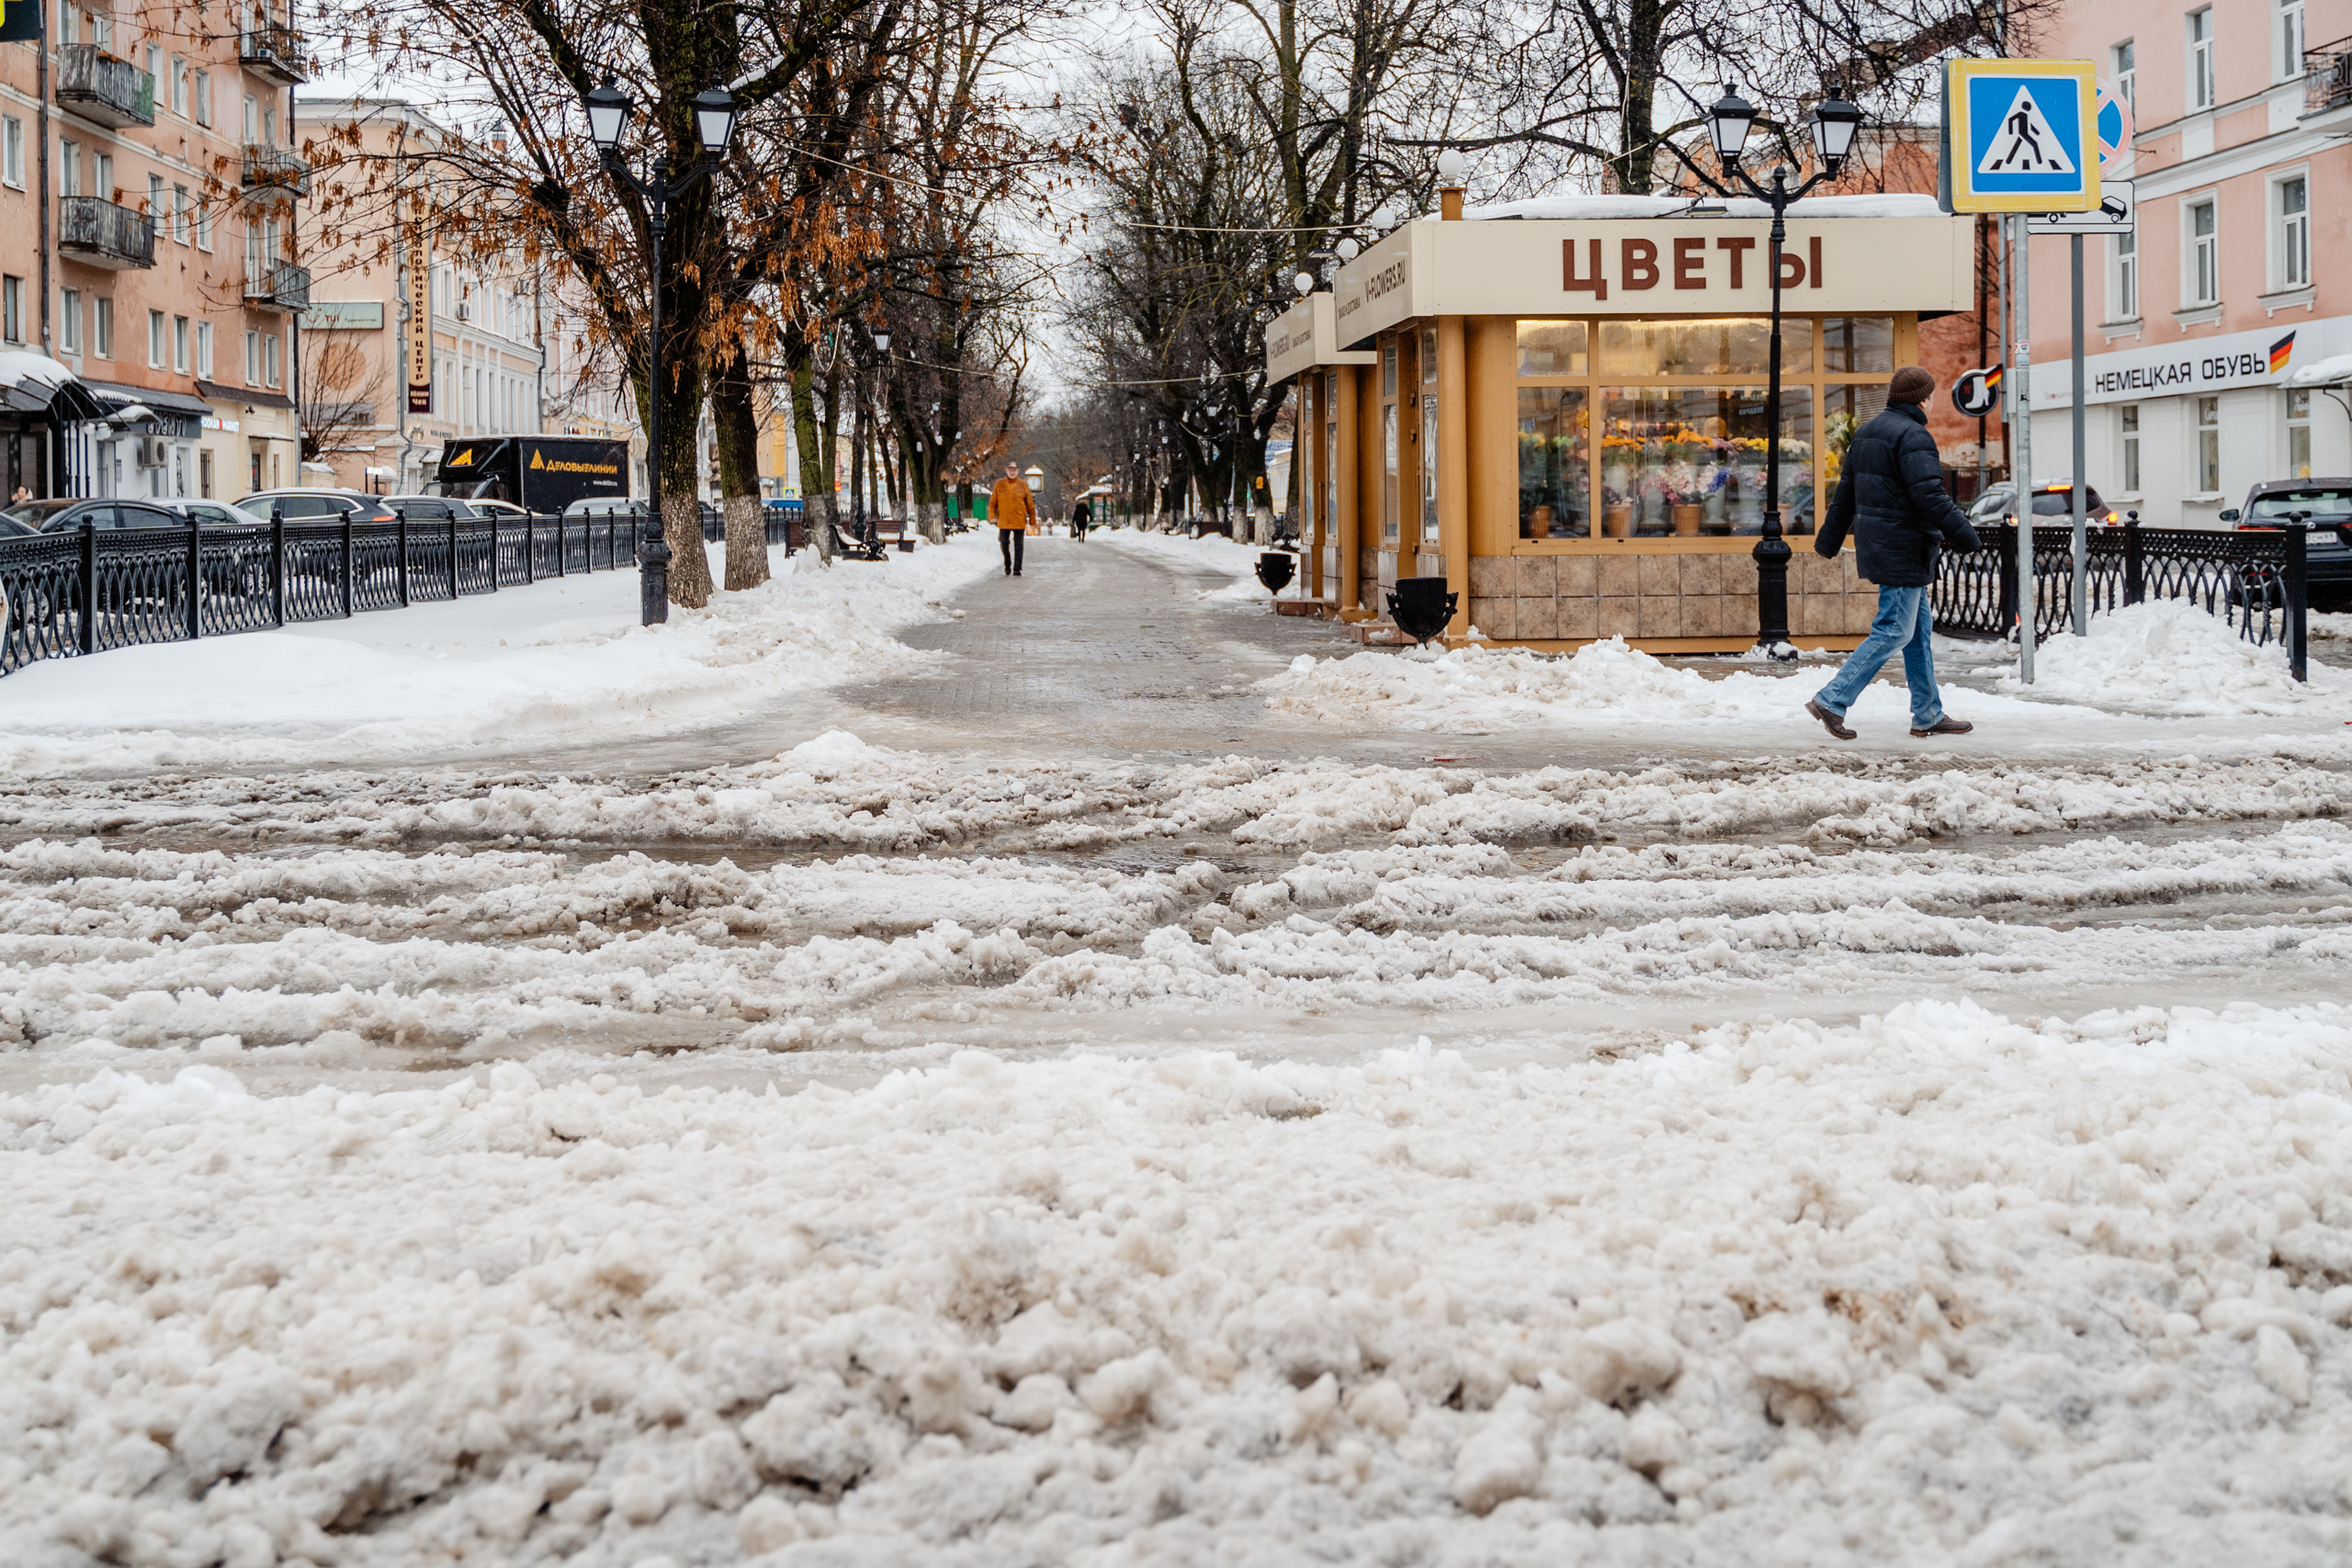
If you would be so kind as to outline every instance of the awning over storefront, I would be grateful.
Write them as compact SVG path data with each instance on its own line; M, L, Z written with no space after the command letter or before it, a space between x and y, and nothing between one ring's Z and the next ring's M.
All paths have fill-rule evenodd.
M251 408L290 409L292 405L289 398L282 394L255 389L236 387L198 378L195 383L199 393L213 404L232 403Z
M214 413L209 404L193 395L130 385L91 381L85 383L107 407L102 417L112 417L117 411L138 404L154 414L155 434L176 438L196 438L201 432L201 421Z
M62 423L105 418L111 408L66 366L49 355L29 350L0 351L0 413L42 415Z

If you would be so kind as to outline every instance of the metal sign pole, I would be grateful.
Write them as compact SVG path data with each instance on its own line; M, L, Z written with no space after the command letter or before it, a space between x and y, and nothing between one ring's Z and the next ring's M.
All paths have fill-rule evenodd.
M2013 362L2015 368L2013 434L2016 450L2011 468L2018 519L2016 536L2016 601L2018 611L2019 681L2030 685L2034 682L2034 654L2037 610L2033 553L2033 487L2031 456L2030 265L2025 214L2018 213L2008 219L2015 233L2011 247L2014 271L2014 326Z
M2085 322L2084 235L2077 233L2070 235L2072 305L2072 477L2071 485L2072 538L2072 613L2074 636L2086 637L2086 570L2087 564L2085 372Z

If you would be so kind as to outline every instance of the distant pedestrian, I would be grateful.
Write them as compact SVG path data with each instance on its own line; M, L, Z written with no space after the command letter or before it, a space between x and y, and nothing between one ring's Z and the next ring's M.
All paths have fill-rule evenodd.
M1082 542L1091 525L1091 517L1090 503L1082 498L1076 502L1070 515L1070 524L1073 538Z
M12 507L35 499L29 488L20 483L11 495L9 503Z
M1945 490L1939 454L1922 403L1936 391L1936 378L1922 367L1898 369L1889 384L1887 407L1854 434L1823 527L1813 541L1816 554L1833 560L1849 530L1853 535L1858 574L1879 587L1879 606L1870 634L1834 677L1805 706L1836 739L1849 739L1857 733L1843 721L1852 704L1891 657L1901 651L1910 694L1913 737L1965 734L1973 725L1944 715L1933 670L1929 598L1939 545L1971 552L1980 547L1977 537Z
M1026 534L1037 525L1037 514L1034 497L1015 463L1007 463L1005 476L992 486L989 501L989 517L998 529L1005 575L1021 576Z

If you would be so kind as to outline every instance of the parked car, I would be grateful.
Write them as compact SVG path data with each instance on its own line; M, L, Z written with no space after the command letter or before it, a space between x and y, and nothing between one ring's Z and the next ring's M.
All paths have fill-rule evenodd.
M2352 608L2352 478L2267 480L2253 486L2244 507L2222 510L2219 519L2242 530L2274 530L2284 526L2291 513L2301 513L2310 525L2306 536L2306 579L2310 608L2332 611Z
M266 525L269 520L266 513L257 516L231 503L202 500L168 500L155 503L175 513L184 521L193 521L207 526L242 526Z
M426 495L397 495L381 498L388 508L398 517L412 523L424 522L446 523L454 518L461 522L473 520L483 514L481 508L484 503L470 502L448 497Z
M519 521L530 515L526 508L509 502L482 498L475 498L464 502L476 517L497 520Z
M27 533L66 533L88 525L106 530L155 527L184 527L186 519L169 510L164 502L126 500L59 498L27 502L7 509L5 515Z
M287 521L339 518L348 513L356 523L387 523L394 521L395 515L384 503L383 498L357 491L321 488L284 488L254 492L239 501L237 507L267 522L274 510Z
M2015 485L2004 480L1990 487L1968 510L1967 515L1972 526L1996 525L2015 513ZM2041 519L2070 519L2072 514L2072 481L2046 480L2034 488L2032 508L2039 527ZM2086 519L2095 525L2121 525L2131 514L2109 507L2094 487L2085 486Z

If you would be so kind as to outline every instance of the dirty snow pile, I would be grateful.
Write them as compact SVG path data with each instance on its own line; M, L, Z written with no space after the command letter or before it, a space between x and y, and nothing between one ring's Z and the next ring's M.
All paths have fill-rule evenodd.
M509 1063L435 1089L257 1099L209 1065L161 1082L111 1073L0 1100L0 1173L11 1201L0 1295L0 1560L25 1568L91 1562L684 1564L1436 1563L2342 1562L2352 1547L2352 1014L2339 1009L2116 1011L2030 1025L1962 1004L1911 1004L1852 1028L1762 1022L1624 1059L1480 1073L1445 1052L1390 1051L1351 1066L1249 1066L1221 1054L1007 1064L977 1051L859 1090L640 1092L606 1076L557 1082Z
M994 557L974 538L876 563L845 562L827 570L808 553L771 552L775 577L755 590L716 593L706 610L672 609L666 625L640 627L637 573L603 573L277 631L114 650L95 658L40 661L7 677L0 710L0 766L21 771L63 768L218 767L458 753L542 736L573 745L606 733L639 739L742 716L795 690L936 664L890 637L890 629L940 617L942 596L988 570Z
M2173 716L2297 715L2317 708L2352 717L2352 672L2316 661L2308 662L2308 683L2295 682L2280 644L2256 645L2220 617L2187 602L2165 599L2127 606L2092 617L2084 638L2062 633L2038 647L2035 684L2026 688L2011 670L1997 682L2005 692L2030 692L2040 697L2099 703Z

